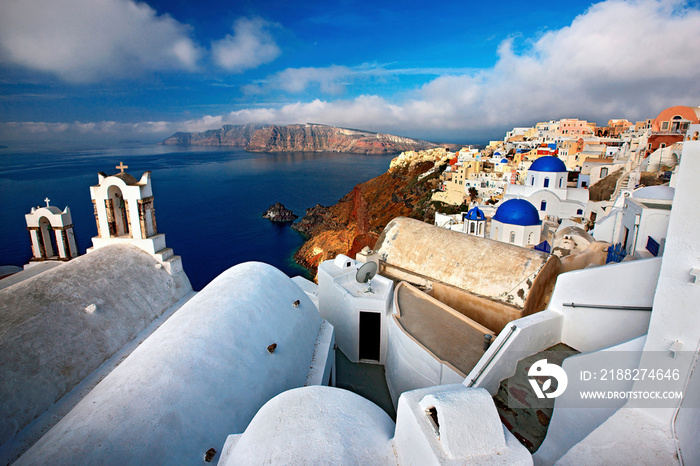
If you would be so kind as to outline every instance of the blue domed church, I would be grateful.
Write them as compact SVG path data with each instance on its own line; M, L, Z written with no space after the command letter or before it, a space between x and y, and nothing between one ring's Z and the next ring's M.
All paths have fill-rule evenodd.
M503 199L526 199L534 206L538 213L539 219L544 220L547 216L551 220L555 220L584 216L589 197L587 188L567 188L568 172L563 161L555 156L543 156L534 161L528 171L524 185L508 185Z
M491 223L490 238L499 241L525 247L537 245L540 241L541 223L540 217L536 207L526 200L522 199L510 199L501 203L493 217Z
M483 211L477 207L474 207L466 213L462 214L464 232L468 234L483 237L485 237L486 229L486 217Z

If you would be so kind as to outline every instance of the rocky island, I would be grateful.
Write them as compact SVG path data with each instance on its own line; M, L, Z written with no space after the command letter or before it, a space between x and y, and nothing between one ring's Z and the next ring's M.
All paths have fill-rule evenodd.
M268 125L248 124L246 125L226 125L219 129L196 133L178 132L163 141L164 145L231 147L242 147L251 152L337 152L367 154L388 154L437 148L437 144L426 141L393 135L318 124Z
M284 223L288 222L292 222L299 217L294 214L292 210L287 209L284 205L278 202L270 206L267 211L263 212L263 218L267 218L274 222Z

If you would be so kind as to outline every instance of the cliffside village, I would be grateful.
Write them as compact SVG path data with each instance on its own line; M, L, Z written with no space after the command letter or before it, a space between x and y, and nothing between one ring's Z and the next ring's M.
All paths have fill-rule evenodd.
M551 253L562 257L594 249L608 254L589 259L602 263L630 258L648 258L662 254L673 196L679 158L686 137L697 141L698 133L688 134L689 126L700 123L700 107L674 106L664 110L655 118L633 123L624 119L610 119L604 128L583 120L565 119L540 122L532 127L515 127L502 140L492 141L482 150L467 148L445 155L448 164L441 175L440 189L432 195L432 200L461 208L458 214L436 213L435 224L441 227Z
M464 207L464 213L435 215L435 225L402 216L389 221L375 244L352 257L341 254L318 265L318 283L287 275L267 264L248 262L232 266L198 292L193 291L181 262L157 227L150 171L135 178L121 162L112 175L100 172L90 191L98 230L86 255L77 254L69 208L35 207L26 216L35 264L0 281L0 464L320 464L700 464L700 372L696 371L700 344L700 278L696 175L700 167L700 108L673 107L642 123L612 120L603 129L579 120L538 123L534 128L516 128L484 150L432 151L441 161L427 177L444 168L435 200ZM380 365L395 416L357 393L336 387L338 350L351 362ZM606 199L592 200L593 187L615 175ZM604 371L624 376L604 378ZM584 393L604 394L590 400Z

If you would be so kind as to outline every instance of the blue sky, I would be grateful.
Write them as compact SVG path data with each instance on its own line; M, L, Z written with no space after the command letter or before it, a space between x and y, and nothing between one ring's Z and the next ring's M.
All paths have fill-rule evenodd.
M311 122L373 130L446 142L482 142L502 136L507 129L549 119L580 117L604 124L610 118L642 119L656 116L663 108L674 105L700 105L700 5L679 0L610 0L602 2L425 2L211 1L161 0L142 3L126 0L0 0L0 144L57 143L111 144L120 141L156 142L178 130L196 131L249 122L289 124Z

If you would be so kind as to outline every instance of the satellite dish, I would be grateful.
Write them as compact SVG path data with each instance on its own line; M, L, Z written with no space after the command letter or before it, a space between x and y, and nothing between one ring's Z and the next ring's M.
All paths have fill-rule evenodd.
M374 262L367 262L358 269L356 273L356 281L360 283L368 283L368 287L365 293L372 293L371 283L371 279L376 275L377 271L377 264Z
M376 275L377 271L377 264L374 262L367 262L362 265L356 272L356 281L360 283L366 283L372 279Z

